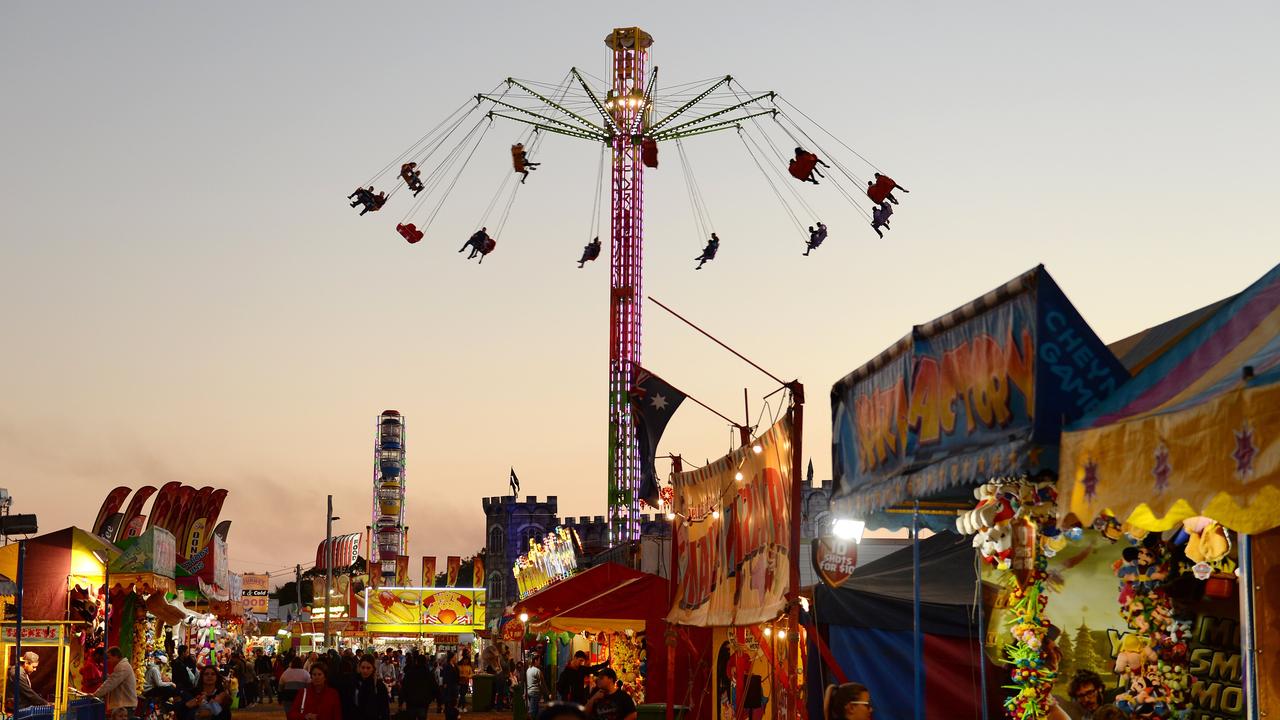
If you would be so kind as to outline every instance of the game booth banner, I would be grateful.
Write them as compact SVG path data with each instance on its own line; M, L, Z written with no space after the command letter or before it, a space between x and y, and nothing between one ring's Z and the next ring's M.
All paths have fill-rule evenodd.
M903 527L904 519L883 511L904 502L927 499L971 506L974 500L966 487L999 476L1055 474L1061 425L1092 409L1128 379L1128 373L1077 312L1043 266L1039 266L933 322L916 326L900 341L835 384L831 391L833 435L833 511L867 521L869 527ZM937 530L952 527L953 512L926 516L923 521Z
M474 633L485 628L486 588L441 588L384 587L365 589L362 614L366 631L373 634L415 635L425 633L437 634Z
M160 527L150 527L139 535L123 539L116 545L122 552L110 565L110 580L113 587L133 588L142 595L173 593L176 589L174 578L176 569L177 549L176 540L172 534Z
M802 676L788 670L785 628L792 555L802 550L792 547L793 441L792 419L788 413L749 446L742 447L700 469L672 474L672 509L682 520L674 531L677 586L667 620L675 626L691 626L710 630L695 653L710 652L715 664L710 694L702 693L692 699L695 717L759 718L767 707L779 711L792 678Z
M1243 706L1248 718L1280 712L1280 615L1272 588L1280 581L1280 380L1280 269L1279 265L1243 291L1195 314L1197 324L1146 365L1124 388L1069 427L1063 436L1059 512L1067 519L1140 544L1148 537L1164 537L1146 556L1138 573L1149 576L1150 556L1171 543L1173 560L1189 564L1203 594L1237 606L1233 612L1220 606L1207 615L1186 613L1190 643L1190 673L1195 683L1190 702L1197 714L1231 716ZM1207 638L1215 640L1202 649L1194 646ZM1238 620L1235 632L1220 632Z

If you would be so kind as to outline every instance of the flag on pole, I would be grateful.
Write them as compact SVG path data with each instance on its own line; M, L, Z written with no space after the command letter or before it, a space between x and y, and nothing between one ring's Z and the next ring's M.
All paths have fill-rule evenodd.
M629 392L629 397L639 450L641 475L640 488L640 498L655 508L659 507L659 489L655 461L657 446L669 420L686 396L659 377L636 365L633 371L632 385Z
M509 484L513 495L518 498L520 489L520 482L512 466L510 471Z

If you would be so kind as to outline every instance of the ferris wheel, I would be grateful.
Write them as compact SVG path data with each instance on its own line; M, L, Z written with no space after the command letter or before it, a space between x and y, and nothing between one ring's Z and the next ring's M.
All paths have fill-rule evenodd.
M794 227L807 257L826 241L829 227L810 202L814 192L832 191L882 238L902 192L909 192L853 148L775 91L750 91L730 74L671 86L660 83L658 67L648 68L652 36L637 27L616 28L604 39L612 57L611 77L605 80L573 67L557 84L511 77L467 100L358 187L347 199L360 215L388 211L396 195L407 195L394 230L411 245L424 241L465 172L476 162L502 161L511 167L490 197L474 229L457 251L478 264L499 248L521 188L537 181L545 139L552 134L600 144L589 238L576 262L580 269L599 258L602 249L603 189L608 164L610 277L609 456L608 494L611 544L639 539L641 504L639 455L628 397L641 357L643 203L645 170L659 168L661 148L675 149L699 238L706 243L694 266L698 270L715 259L721 245L712 216L685 149L685 140L710 133L733 132ZM499 120L518 131L506 149L480 149Z

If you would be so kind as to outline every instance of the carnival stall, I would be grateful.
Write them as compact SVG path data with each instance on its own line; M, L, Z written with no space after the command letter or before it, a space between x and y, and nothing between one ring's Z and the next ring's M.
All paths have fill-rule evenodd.
M1241 698L1243 716L1255 719L1280 710L1280 668L1272 658L1280 646L1277 604L1261 578L1276 579L1276 557L1280 552L1280 344L1280 269L1278 265L1247 289L1202 312L1193 327L1139 372L1130 383L1072 425L1063 437L1059 509L1066 521L1099 527L1126 545L1125 565L1118 567L1130 640L1124 681L1149 696L1203 711L1232 710L1232 697ZM1214 633L1215 624L1179 611L1179 596L1165 587L1173 579L1188 574L1200 583L1199 594L1233 602L1238 606L1242 665L1233 669L1228 647L1187 659L1190 692L1180 693L1159 675L1171 645L1192 643ZM1232 681L1240 683L1239 695L1232 695Z
M24 625L45 627L45 633L56 641L30 647L41 659L40 668L32 678L33 688L42 695L52 696L57 688L75 688L88 692L97 687L103 674L101 659L106 621L107 605L104 593L108 564L119 552L113 545L82 529L71 527L23 541L26 551L22 576ZM0 574L17 580L18 547L17 543L0 547ZM0 661L5 671L13 659L3 654ZM65 711L66 694L59 691L60 711ZM6 628L16 632L16 624L5 624ZM0 684L4 684L6 675L0 675Z
M677 653L689 652L699 658L698 673L704 665L703 656L711 667L711 683L691 685L687 702L696 718L792 718L804 712L803 662L798 653L804 646L803 630L798 626L798 524L793 523L799 479L799 439L794 430L794 407L756 439L704 467L672 474L674 531L672 564L677 581L667 620L683 641Z
M913 642L913 548L904 548L857 569L839 587L815 586L812 614L817 624L818 636L810 639L817 654L828 654L834 663L810 662L810 717L821 717L822 688L829 683L855 679L868 687L879 708L911 707L913 687L903 682L904 668L911 667ZM923 635L925 695L932 707L946 707L952 718L979 718L982 702L977 599L974 582L975 560L970 538L944 531L920 541L921 614L920 628ZM824 641L829 649L824 653L819 643ZM988 586L988 606L993 598Z
M578 651L586 652L592 664L609 661L624 686L637 704L666 701L667 695L661 682L651 682L652 678L665 679L667 660L664 642L664 610L669 593L668 584L663 578L614 563L603 563L565 579L547 585L516 603L513 613L528 616L526 628L546 647L545 665L558 670ZM686 674L691 670L683 661L678 668Z
M176 543L172 534L162 528L152 527L138 535L124 538L116 544L121 553L111 562L109 579L112 608L112 620L109 627L107 646L119 646L141 681L146 665L145 658L149 652L163 648L163 626L182 620L183 615L174 611L166 597L175 594Z
M834 385L831 394L833 425L833 515L865 521L868 526L913 531L912 667L914 672L910 702L884 708L877 716L900 719L959 718L947 694L930 693L926 673L922 594L928 591L920 569L920 530L958 529L973 539L979 555L1004 571L995 579L1006 588L1007 603L1022 611L1018 634L1001 655L1010 683L985 676L986 664L974 657L980 687L1012 685L1006 711L1016 717L1040 717L1049 698L1048 678L1031 660L1045 633L1043 579L1036 554L1034 528L1055 539L1063 533L1053 523L1053 483L1058 467L1058 443L1063 424L1083 415L1128 380L1128 372L1090 329L1042 265L977 299L921 327ZM996 717L982 691L983 705L973 717ZM970 570L971 598L979 592L979 576ZM986 635L984 612L977 612L978 637ZM988 484L994 478L1024 478L1018 482Z

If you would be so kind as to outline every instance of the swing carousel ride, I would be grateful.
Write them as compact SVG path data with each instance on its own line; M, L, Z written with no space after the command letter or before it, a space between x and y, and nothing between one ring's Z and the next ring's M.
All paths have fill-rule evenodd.
M807 257L827 239L827 228L802 191L803 184L831 187L882 237L897 201L893 191L907 192L865 158L775 91L752 92L728 75L667 87L659 86L658 67L648 68L652 36L637 27L614 29L605 39L613 60L609 82L573 67L557 85L511 78L469 99L360 186L348 198L361 215L382 210L401 190L411 194L407 210L394 228L411 245L423 240L498 119L514 122L522 131L510 147L511 169L492 195L476 229L459 250L480 263L497 248L520 189L536 174L543 140L553 135L599 143L600 154L591 222L592 237L577 262L580 269L600 256L605 155L611 155L610 198L609 514L611 545L640 539L640 458L628 398L633 369L641 365L643 195L645 169L657 169L660 145L675 146L700 241L707 241L695 269L714 259L720 245L704 198L689 162L683 141L696 136L732 130L796 228Z

